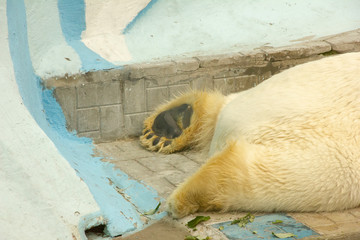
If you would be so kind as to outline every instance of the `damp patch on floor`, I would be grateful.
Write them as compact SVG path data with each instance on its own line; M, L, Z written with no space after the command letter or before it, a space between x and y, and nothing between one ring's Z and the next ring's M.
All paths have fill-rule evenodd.
M212 225L212 227L218 229L227 236L229 240L246 239L246 240L253 239L266 239L264 240L273 239L279 239L279 237L285 237L287 232L289 236L293 235L292 237L288 237L283 239L299 239L319 234L309 228L303 224L297 221L291 217L284 214L270 214L268 215L256 216L253 221L248 223L243 227L236 224L231 225L232 221L223 222Z

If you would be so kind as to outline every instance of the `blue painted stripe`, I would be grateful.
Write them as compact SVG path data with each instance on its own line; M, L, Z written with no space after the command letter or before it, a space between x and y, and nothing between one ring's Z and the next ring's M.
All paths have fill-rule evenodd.
M87 138L79 138L66 130L66 122L61 108L53 96L53 90L43 89L40 78L35 75L32 65L28 46L27 33L26 12L24 2L19 0L17 1L7 0L7 11L9 35L9 44L16 80L24 103L38 124L52 141L60 152L76 171L78 175L88 186L95 199L99 206L107 224L107 229L111 236L117 236L136 229L140 229L144 226L140 217L140 213L148 211L154 208L157 204L159 198L155 190L150 187L136 181L130 179L127 175L120 171L115 169L112 164L103 162L99 158L93 157L93 147L92 140ZM122 195L130 197L131 202L124 198ZM154 218L158 218L163 215L155 215ZM78 225L84 226L85 222ZM119 190L123 192L120 195Z
M269 214L267 215L259 216L255 217L254 221L245 225L245 227L241 227L237 224L231 225L231 221L218 223L211 226L217 229L221 228L221 232L226 235L228 239L234 240L241 239L247 239L251 240L262 239L274 240L279 238L272 233L292 233L297 237L292 237L287 239L298 239L307 237L311 236L315 236L320 235L303 224L297 221L291 217L284 214ZM277 221L277 220L282 222L274 224L273 222Z
M104 59L99 55L88 48L86 46L81 40L81 36L82 32L86 29L85 14L85 5L84 0L59 0L58 3L59 12L61 27L65 38L68 44L74 48L79 55L82 62L82 68L81 70L86 72L104 69L108 69L117 68L117 66L109 62Z
M131 30L138 20L144 16L148 10L152 8L152 6L159 0L151 0L146 7L142 9L132 21L124 28L123 33L124 34L126 34Z

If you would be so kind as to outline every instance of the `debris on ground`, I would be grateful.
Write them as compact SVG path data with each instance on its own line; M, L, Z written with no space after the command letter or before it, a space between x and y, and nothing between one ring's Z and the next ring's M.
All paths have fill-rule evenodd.
M297 236L292 233L276 233L272 232L272 234L278 238L284 239L285 238L295 237Z
M161 204L161 202L159 202L155 209L150 210L150 211L143 213L143 215L151 215L155 214L158 210Z
M250 213L248 213L248 214L241 218L237 219L236 219L229 224L232 225L237 224L241 227L245 227L246 225L247 224L253 222L255 218L255 216Z
M279 224L284 222L281 220L276 220L271 223L273 224Z
M193 229L194 228L200 223L206 221L208 221L210 218L210 216L198 216L196 217L192 220L187 223L186 226Z
M195 236L186 236L184 240L208 240L212 239L208 236L206 238L202 239L199 238Z

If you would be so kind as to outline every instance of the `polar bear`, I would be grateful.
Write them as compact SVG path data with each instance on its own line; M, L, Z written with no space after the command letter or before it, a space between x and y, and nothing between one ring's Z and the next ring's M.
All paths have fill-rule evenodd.
M234 210L271 212L276 211L326 211L341 210L360 206L360 53L349 53L326 58L297 66L278 74L249 90L225 96L215 92L190 92L160 107L148 118L144 121L144 128L140 141L148 150L169 153L181 150L189 146L199 146L207 151L208 159L199 170L176 189L167 200L167 211L176 219L198 211L230 211Z

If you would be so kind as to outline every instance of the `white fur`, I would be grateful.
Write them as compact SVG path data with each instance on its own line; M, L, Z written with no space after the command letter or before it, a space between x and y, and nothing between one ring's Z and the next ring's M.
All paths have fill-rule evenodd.
M225 149L227 143L235 141L241 148L246 149L245 160L249 172L248 183L251 188L251 195L244 195L234 191L232 196L226 195L224 200L229 209L264 210L325 211L355 207L360 205L360 53L350 53L300 65L274 76L253 89L228 96L218 118L213 138L210 147L209 158Z

